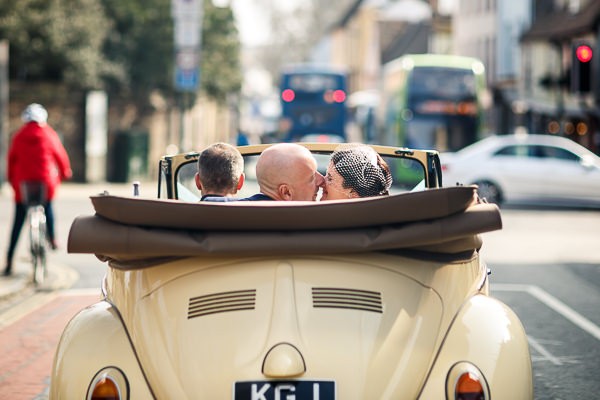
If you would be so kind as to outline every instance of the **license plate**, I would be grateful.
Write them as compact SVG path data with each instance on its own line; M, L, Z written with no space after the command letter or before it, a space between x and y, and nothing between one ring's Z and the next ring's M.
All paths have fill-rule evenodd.
M234 400L335 400L335 381L314 381L294 380L292 381L254 381L236 382L234 388Z

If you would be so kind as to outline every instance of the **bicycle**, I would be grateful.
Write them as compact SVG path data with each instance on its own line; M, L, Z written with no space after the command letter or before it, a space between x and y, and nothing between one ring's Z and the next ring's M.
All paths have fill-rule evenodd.
M47 268L46 261L48 244L47 239L46 216L44 206L46 200L46 186L43 182L33 181L29 181L21 183L21 190L24 202L27 208L26 219L29 230L29 245L33 268L33 281L34 285L38 285L42 284L47 275Z

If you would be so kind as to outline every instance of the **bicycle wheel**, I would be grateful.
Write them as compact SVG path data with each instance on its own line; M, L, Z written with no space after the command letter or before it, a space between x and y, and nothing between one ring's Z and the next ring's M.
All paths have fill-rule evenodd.
M42 284L47 274L46 269L46 224L44 211L42 206L31 207L29 214L30 249L33 267L33 283L36 285Z

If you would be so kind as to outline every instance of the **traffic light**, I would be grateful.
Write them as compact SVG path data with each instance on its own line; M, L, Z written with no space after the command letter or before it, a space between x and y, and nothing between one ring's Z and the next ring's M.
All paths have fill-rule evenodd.
M572 45L571 60L571 91L581 93L590 93L592 86L591 78L592 76L592 72L593 50L591 45L586 42L577 42Z

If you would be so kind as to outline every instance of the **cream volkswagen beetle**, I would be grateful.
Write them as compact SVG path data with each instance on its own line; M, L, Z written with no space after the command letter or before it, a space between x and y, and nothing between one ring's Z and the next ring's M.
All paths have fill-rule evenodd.
M482 244L480 234L502 228L498 207L478 201L474 187L441 187L439 158L436 152L373 146L389 162L395 178L392 196L331 202L261 202L199 203L193 180L198 153L162 157L157 199L113 196L107 193L91 197L96 214L78 217L72 225L68 243L69 253L94 253L109 266L102 287L104 299L77 314L65 328L55 355L49 399L210 399L257 400L440 399L532 399L532 371L527 339L518 317L506 305L489 296L488 269L478 254ZM254 161L266 145L241 147L246 160L248 193L252 193ZM304 143L324 166L335 145Z

